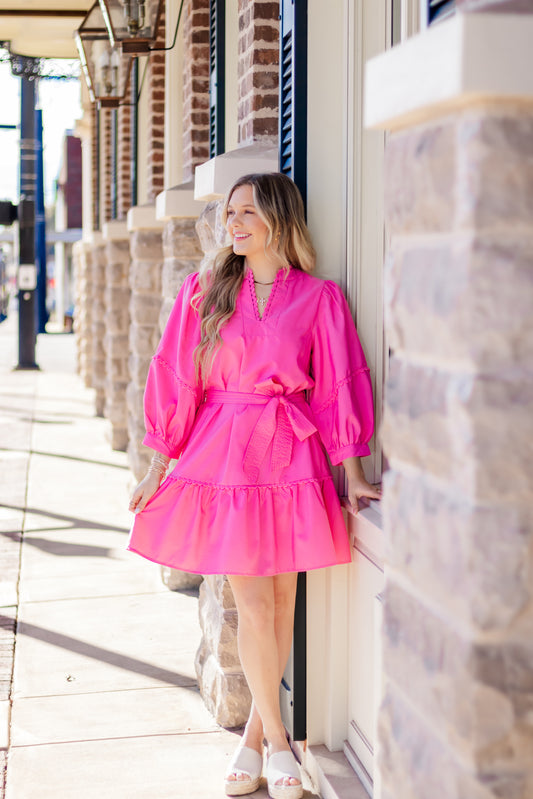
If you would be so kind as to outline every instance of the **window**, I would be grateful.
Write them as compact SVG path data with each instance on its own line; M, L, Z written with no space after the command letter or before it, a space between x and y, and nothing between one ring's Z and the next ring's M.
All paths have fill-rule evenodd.
M280 55L280 100L279 129L280 171L292 178L300 190L305 203L307 183L307 28L307 0L282 0L280 4L281 10Z

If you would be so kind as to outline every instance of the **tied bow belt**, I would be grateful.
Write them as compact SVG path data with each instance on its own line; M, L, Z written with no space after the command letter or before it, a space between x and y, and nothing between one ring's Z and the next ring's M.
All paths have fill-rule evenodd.
M283 387L276 384L269 384L268 389L271 393L252 393L209 389L206 393L205 402L244 405L263 405L264 407L255 425L244 454L243 467L246 474L253 482L257 481L261 464L264 459L268 446L272 441L271 466L274 471L289 466L291 460L294 434L301 442L316 432L316 428L305 414L304 409L310 410L303 391L286 395L282 393Z

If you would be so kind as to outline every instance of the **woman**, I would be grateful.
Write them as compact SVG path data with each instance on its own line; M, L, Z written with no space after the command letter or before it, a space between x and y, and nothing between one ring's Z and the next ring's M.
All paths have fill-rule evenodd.
M145 394L146 444L156 451L148 474L134 491L129 508L137 513L128 548L154 561L189 572L227 574L234 595L239 617L238 641L240 658L254 700L241 743L226 773L226 794L243 795L257 790L261 778L264 739L268 742L267 783L272 799L299 799L303 791L298 767L288 744L280 713L278 688L291 648L297 572L351 561L349 542L325 452L334 464L343 463L348 479L349 501L357 513L359 497L380 498L380 491L365 480L359 457L369 454L367 443L373 433L372 392L367 366L345 298L336 284L309 276L316 259L305 222L302 199L293 182L281 173L243 176L231 189L224 205L224 219L232 244L221 250L205 274L189 276L182 287L151 365ZM179 458L175 470L160 484L170 459Z

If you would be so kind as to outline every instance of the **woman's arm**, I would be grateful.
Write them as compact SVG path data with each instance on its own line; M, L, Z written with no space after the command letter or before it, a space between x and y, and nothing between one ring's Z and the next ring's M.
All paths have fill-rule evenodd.
M346 473L348 484L348 498L354 513L359 512L359 498L364 497L381 500L381 489L369 483L365 478L360 457L348 457L342 461Z

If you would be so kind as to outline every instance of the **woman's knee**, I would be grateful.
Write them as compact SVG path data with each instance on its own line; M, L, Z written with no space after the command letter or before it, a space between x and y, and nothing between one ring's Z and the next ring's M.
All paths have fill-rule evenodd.
M247 627L260 633L268 630L274 626L275 612L275 602L274 593L271 585L264 581L254 581L252 577L250 581L230 581L237 607L240 628Z

